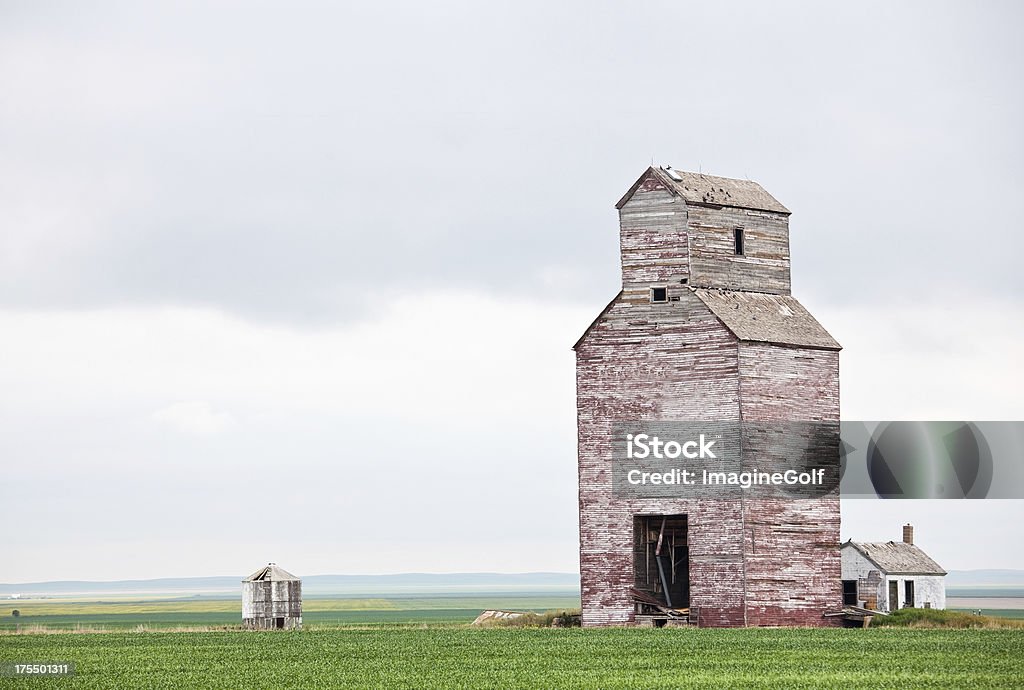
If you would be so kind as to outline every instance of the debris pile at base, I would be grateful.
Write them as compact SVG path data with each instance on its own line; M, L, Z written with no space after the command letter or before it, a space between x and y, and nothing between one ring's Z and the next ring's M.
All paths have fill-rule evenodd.
M495 621L509 620L522 617L526 612L507 611L501 610L485 610L471 623L474 625L481 625L488 622Z

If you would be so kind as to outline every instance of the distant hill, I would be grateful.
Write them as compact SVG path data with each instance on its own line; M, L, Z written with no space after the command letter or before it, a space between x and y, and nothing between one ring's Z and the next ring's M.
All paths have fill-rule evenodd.
M335 574L302 576L305 596L349 596L353 597L417 595L421 594L526 593L579 593L579 575L574 573L535 572L531 573L409 573L378 575L343 575ZM236 596L240 591L240 582L246 573L232 576L198 577L108 581L62 581L0 584L0 599L14 595L29 596L115 595ZM946 579L947 590L969 590L992 588L1024 588L1024 570L1005 569L951 570Z
M357 596L380 595L467 593L499 593L578 592L580 575L572 573L536 572L532 573L452 573L448 574L410 573L379 575L324 575L302 576L304 594L308 596L347 595ZM47 596L148 594L201 595L234 595L240 592L240 581L248 574L233 576L201 577L108 581L60 581L25 583L0 583L0 597L43 595Z
M946 579L946 587L995 586L1015 586L1024 587L1024 570L1004 569L981 569L979 570L952 570L948 572Z

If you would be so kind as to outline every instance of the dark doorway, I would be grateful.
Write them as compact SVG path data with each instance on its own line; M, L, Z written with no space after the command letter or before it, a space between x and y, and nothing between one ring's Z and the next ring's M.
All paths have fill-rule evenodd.
M905 583L905 607L915 607L915 602L914 581L908 579Z
M857 580L842 580L843 592L843 604L847 606L858 606L857 587Z
M889 611L891 612L899 609L898 596L899 592L898 585L898 581L889 581Z
M279 617L275 618L275 627L279 629L283 629L285 626L285 619L282 617Z
M690 593L687 516L683 515L636 515L634 519L634 571L635 589L647 593L664 602L666 607L675 609L690 608Z

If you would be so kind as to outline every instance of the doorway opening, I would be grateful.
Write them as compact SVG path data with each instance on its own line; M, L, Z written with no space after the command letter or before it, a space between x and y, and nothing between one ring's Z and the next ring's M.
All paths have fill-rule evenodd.
M634 522L634 589L652 598L668 609L688 609L690 605L690 589L687 515L635 515Z

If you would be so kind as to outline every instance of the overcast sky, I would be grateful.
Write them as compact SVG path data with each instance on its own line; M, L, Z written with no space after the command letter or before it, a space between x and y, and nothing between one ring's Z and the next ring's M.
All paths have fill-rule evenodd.
M846 419L1023 419L1024 296L1019 269L1024 233L1019 208L1024 180L1024 6L1016 2L648 3L79 3L0 1L0 544L0 581L242 574L271 559L300 574L577 569L573 342L619 287L616 200L652 162L758 181L791 210L794 293L842 343L842 413ZM917 541L947 569L1023 567L1024 502L847 501L843 538L898 540L902 521L917 524Z

